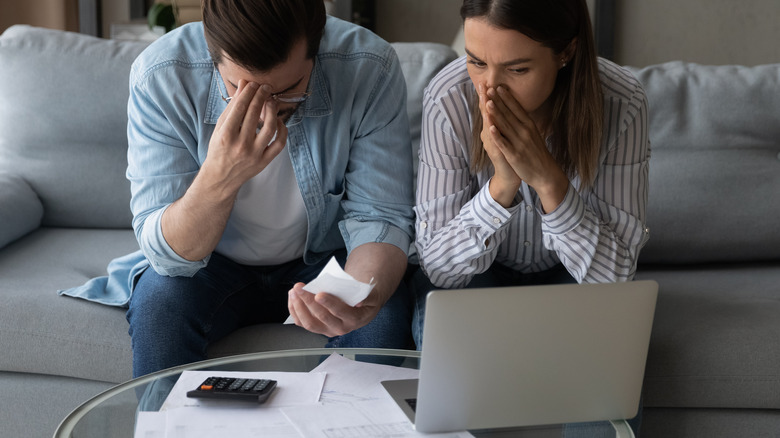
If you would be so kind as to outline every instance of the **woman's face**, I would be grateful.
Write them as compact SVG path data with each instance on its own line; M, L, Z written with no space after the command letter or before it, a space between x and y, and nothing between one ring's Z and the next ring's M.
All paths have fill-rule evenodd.
M481 83L488 88L504 85L507 89L536 122L548 118L550 110L546 104L554 89L558 72L563 66L562 54L556 55L553 50L517 31L498 28L490 24L485 18L469 18L464 21L464 34L469 76L477 90Z

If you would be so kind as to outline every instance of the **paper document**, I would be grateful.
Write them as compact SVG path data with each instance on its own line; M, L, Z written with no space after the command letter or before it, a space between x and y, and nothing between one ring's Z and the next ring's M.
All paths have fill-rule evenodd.
M219 437L232 438L301 438L296 429L279 409L263 409L258 405L244 402L241 406L235 406L230 408L222 406L196 407L186 407L174 409L167 411L167 420L165 432L165 438L215 438Z
M336 354L332 354L311 372L327 373L327 375L320 401L326 404L334 402L348 402L384 399L388 398L387 393L379 382L386 380L412 379L419 377L419 370L415 369L355 361Z
M326 375L322 373L259 372L198 371L184 371L161 407L161 411L187 406L231 407L248 405L265 409L318 403L323 388ZM237 377L257 379L271 379L277 381L277 387L265 403L252 405L244 401L215 400L191 398L185 396L187 392L198 387L206 378L216 375L223 377Z
M375 284L372 282L366 284L356 280L342 269L335 257L332 257L317 277L303 287L305 291L315 294L322 292L328 293L337 297L350 306L355 306L366 298L372 290ZM295 323L291 315L284 323L289 324Z
M134 434L134 438L166 438L166 425L167 415L165 412L149 411L142 411L137 412L135 429Z
M281 408L281 410L296 428L302 437L311 438L357 437L364 438L411 438L429 436L444 438L465 438L474 436L466 431L440 434L423 434L415 431L409 420L383 388L380 382L386 380L417 378L420 370L414 369L355 361L333 353L330 357L312 371L327 373L320 406L311 405Z
M446 438L467 438L473 436L466 431L441 434L427 435L416 432L407 418L380 384L382 380L416 378L420 371L413 369L354 361L333 353L316 368L308 373L266 372L185 371L173 385L159 412L137 412L135 438L199 438L204 437L257 438L413 438L427 436ZM240 401L196 399L186 397L186 392L198 386L208 377L215 376L276 379L278 387L265 403L261 404ZM165 385L161 385L162 392L167 393Z
M358 402L350 404L327 404L320 406L314 406L282 408L282 411L296 428L303 438L409 438L426 437L449 438L474 438L468 431L436 434L425 434L415 431L408 419L398 407L393 400L388 397L384 400L377 400Z
M320 405L320 397L326 377L325 373L262 372L196 371L184 371L157 412L139 412L136 421L135 438L146 438L185 437L189 438L210 437L252 438L256 437L299 438L299 433L279 408L287 406ZM227 377L235 377L277 380L277 388L264 404L241 401L199 399L186 397L186 392L195 388L207 378L215 375Z

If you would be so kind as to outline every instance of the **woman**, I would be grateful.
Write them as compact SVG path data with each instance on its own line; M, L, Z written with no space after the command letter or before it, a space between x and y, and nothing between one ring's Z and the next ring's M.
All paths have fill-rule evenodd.
M626 70L596 56L586 0L465 0L462 7L466 56L454 61L432 80L425 93L417 193L416 245L422 270L415 275L415 339L421 348L425 293L432 289L566 282L611 282L632 280L638 255L648 236L645 219L650 151L647 129L647 106L643 88Z

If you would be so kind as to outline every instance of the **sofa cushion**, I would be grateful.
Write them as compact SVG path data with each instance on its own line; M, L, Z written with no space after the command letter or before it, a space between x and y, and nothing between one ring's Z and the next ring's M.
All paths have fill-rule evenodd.
M118 382L131 378L131 350L124 310L56 295L58 289L78 285L97 275L105 275L106 263L112 258L137 249L137 244L131 230L94 230L41 228L0 250L0 298L3 304L0 309L0 371L22 372L81 378L101 381Z
M645 375L644 396L644 407L683 408L717 408L780 409L780 314L780 266L776 263L712 264L683 267L647 266L637 273L637 279L653 279L659 283L659 292Z
M119 42L73 33L23 26L12 26L0 36L0 153L0 170L19 175L35 190L44 207L43 225L52 226L93 227L130 227L131 214L129 209L130 187L125 177L127 140L126 136L129 65L146 45L141 43Z
M640 262L677 263L720 261L780 260L780 128L780 64L750 67L734 66L708 66L679 62L669 63L631 70L645 87L649 105L650 138L652 150L647 220L652 235L641 255Z
M413 152L415 182L418 165L418 152L421 134L422 116L422 106L423 92L432 78L443 68L458 56L451 47L436 43L409 43L397 42L392 45L397 54L405 78L407 90L407 108Z
M105 275L108 260L138 250L138 245L131 230L95 230L52 228L42 228L0 250L0 343L0 371L36 373L118 383L131 378L131 343L124 309L57 295L57 290L82 284L92 278ZM209 346L209 358L258 351L320 347L324 346L326 339L296 326L275 324L248 326Z
M0 225L0 248L35 229L40 225L43 212L43 208L40 201L35 193L29 185L19 177L0 172Z

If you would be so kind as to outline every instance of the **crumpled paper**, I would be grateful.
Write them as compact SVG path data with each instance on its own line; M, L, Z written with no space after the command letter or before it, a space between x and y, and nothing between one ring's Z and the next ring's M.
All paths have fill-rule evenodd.
M355 306L366 298L370 293L375 285L372 278L371 283L364 283L354 279L353 277L345 272L333 256L317 277L303 287L303 290L315 294L322 292L328 293L337 297L350 306ZM290 324L295 323L291 315L283 324Z

